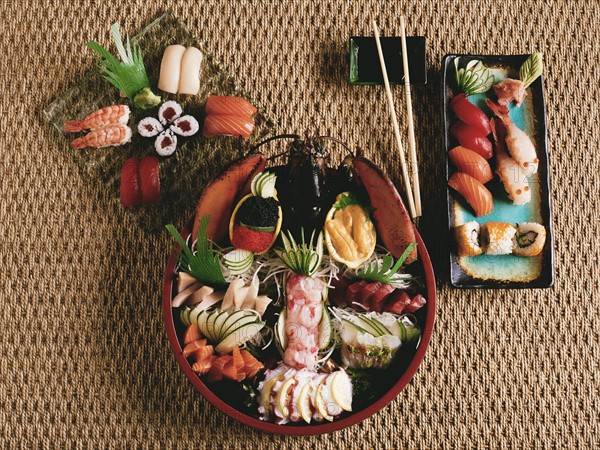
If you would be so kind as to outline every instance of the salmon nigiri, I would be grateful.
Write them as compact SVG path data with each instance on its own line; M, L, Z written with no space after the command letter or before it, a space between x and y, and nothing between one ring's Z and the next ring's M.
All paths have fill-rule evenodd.
M448 181L448 185L461 194L473 209L477 217L485 216L493 211L494 205L491 192L481 183L476 179L471 176L461 172L455 172Z
M245 116L249 117L256 113L257 109L249 102L243 98L232 96L210 96L207 101L206 106L206 114L228 115Z
M493 174L490 166L486 159L477 153L462 146L457 146L448 152L448 155L452 163L457 167L459 171L467 174L474 178L483 184L487 183L493 179Z
M209 114L204 120L203 131L203 135L208 138L220 135L240 136L243 138L248 138L254 129L254 122L251 118L243 116L225 115L213 115Z

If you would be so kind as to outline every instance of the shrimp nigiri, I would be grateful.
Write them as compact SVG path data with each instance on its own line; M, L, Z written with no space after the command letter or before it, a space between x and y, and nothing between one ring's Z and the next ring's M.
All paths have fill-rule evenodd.
M79 149L87 147L93 147L98 148L110 146L118 146L127 143L131 141L132 131L128 126L121 124L113 124L90 131L88 134L71 142L70 146L74 149Z
M90 114L81 120L69 121L65 122L63 129L66 132L77 132L89 129L89 130L93 130L113 124L119 124L126 125L129 119L130 111L129 107L126 105L112 105L100 109Z
M529 136L512 122L507 105L499 105L487 99L486 102L490 108L502 122L506 129L506 137L505 142L511 157L519 164L527 175L537 173L539 161L534 145Z
M503 123L499 119L495 119L495 121L491 121L494 138L496 142L496 172L501 180L508 195L514 204L521 205L531 202L531 192L527 177L522 168L505 152L504 145L504 140L506 133Z
M477 217L485 216L493 211L494 207L493 198L491 192L480 182L471 176L461 172L455 172L448 181L448 185L462 195L470 206L472 207Z

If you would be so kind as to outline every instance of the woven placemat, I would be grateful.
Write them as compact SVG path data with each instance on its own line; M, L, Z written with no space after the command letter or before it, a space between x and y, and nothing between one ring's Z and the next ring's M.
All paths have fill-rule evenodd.
M162 2L151 5L147 2L2 2L4 28L0 38L5 54L0 72L0 249L1 334L0 339L0 448L238 447L265 448L438 447L599 447L600 281L597 202L600 198L597 103L600 99L597 60L600 8L597 2L461 2L432 0L376 3L365 0L352 2ZM289 438L263 434L236 423L209 405L188 383L172 356L163 330L160 306L162 276L169 249L167 234L148 234L79 171L64 150L64 142L41 120L41 109L94 65L83 43L90 38L107 45L109 24L119 20L126 31L136 32L169 7L199 35L241 82L268 107L283 132L319 131L361 146L399 181L398 161L392 156L393 141L383 90L379 87L350 87L347 81L346 42L350 35L370 34L369 20L375 17L385 34L399 34L399 14L407 15L409 34L427 35L428 85L413 88L425 215L420 223L439 278L439 312L431 346L415 378L390 406L357 426L323 437ZM524 53L534 51L544 52L556 252L556 285L549 290L461 291L450 289L446 282L445 182L440 103L440 60L445 53ZM394 87L401 123L405 121L401 87Z

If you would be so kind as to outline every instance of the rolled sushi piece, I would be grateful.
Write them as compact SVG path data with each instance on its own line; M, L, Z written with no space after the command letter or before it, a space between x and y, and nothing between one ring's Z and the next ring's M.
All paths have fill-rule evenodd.
M475 256L483 254L483 249L480 244L480 224L475 221L471 221L454 228L454 232L458 250L458 256Z
M155 149L157 153L161 156L168 156L174 153L176 149L177 145L177 136L170 130L165 130L156 138L155 145Z
M514 255L531 257L540 254L544 246L546 238L546 231L544 226L538 223L521 223L517 225L516 232L513 238L513 243L512 250Z
M165 101L161 106L158 112L158 116L161 124L165 125L173 122L180 117L183 111L181 106L177 102L173 101Z
M189 115L185 115L174 120L170 128L174 133L181 136L188 137L193 135L197 133L199 129L199 124L197 120L193 116Z
M513 250L513 238L516 233L516 229L513 224L500 222L487 222L481 226L481 233L484 252L489 255L502 255L511 254Z
M146 117L139 122L137 126L138 131L141 136L146 137L152 137L156 136L164 130L162 125L156 118L150 117Z

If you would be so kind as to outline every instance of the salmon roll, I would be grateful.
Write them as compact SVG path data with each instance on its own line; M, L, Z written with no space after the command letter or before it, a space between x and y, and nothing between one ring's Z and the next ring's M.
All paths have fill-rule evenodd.
M482 225L481 229L482 243L485 254L492 255L505 255L513 253L513 239L516 233L516 229L513 224L500 222L489 222Z
M546 231L544 226L538 223L522 223L517 225L516 232L513 238L513 245L512 250L514 255L531 257L540 254L544 246L546 238Z
M482 254L483 250L479 242L480 234L480 225L475 221L471 221L454 228L455 239L457 244L458 252L458 256L476 256Z

